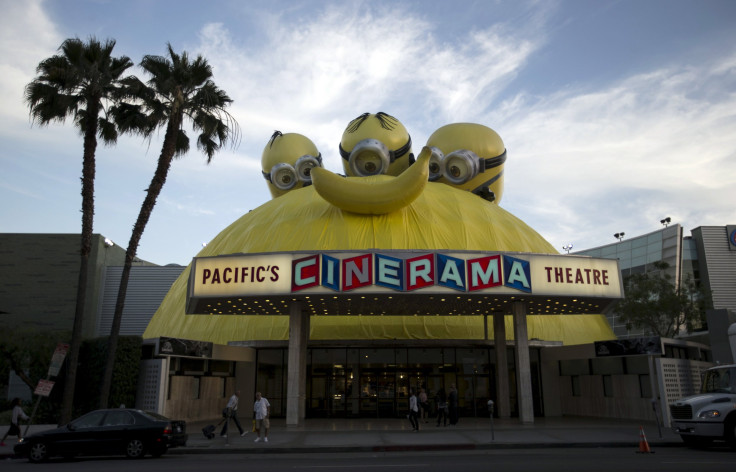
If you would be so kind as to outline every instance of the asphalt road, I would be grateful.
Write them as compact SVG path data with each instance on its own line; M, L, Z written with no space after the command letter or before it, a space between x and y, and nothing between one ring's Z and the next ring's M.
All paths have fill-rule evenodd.
M212 472L253 470L258 472L281 471L305 472L324 471L426 472L519 471L572 472L577 471L592 472L615 471L715 472L736 470L736 451L729 449L694 450L682 447L661 448L651 454L641 454L632 449L618 448L560 448L471 451L367 453L259 454L226 454L212 455L202 454L168 455L158 459L147 458L135 461L119 458L86 458L70 461L52 460L44 464L31 464L24 460L14 459L0 462L0 470L10 472L14 471L95 472L102 470L106 472L124 471L147 472Z

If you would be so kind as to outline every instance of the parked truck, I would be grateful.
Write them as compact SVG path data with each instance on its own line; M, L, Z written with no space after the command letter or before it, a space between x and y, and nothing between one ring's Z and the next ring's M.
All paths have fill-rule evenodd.
M715 441L725 441L736 449L736 364L711 367L704 372L700 394L691 396L681 399L670 405L670 411L672 422L672 427L675 433L679 434L686 444L696 446L706 446Z

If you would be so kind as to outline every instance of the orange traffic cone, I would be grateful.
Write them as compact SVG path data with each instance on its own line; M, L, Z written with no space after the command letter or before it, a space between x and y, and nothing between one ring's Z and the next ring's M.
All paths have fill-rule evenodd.
M653 453L650 448L647 441L644 431L642 426L640 426L640 434L639 449L636 453Z

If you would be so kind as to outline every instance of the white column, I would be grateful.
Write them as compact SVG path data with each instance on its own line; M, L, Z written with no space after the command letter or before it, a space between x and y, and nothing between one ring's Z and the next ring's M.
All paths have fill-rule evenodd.
M306 365L307 343L309 336L309 314L302 311L302 304L299 300L290 304L289 327L289 343L288 348L286 426L297 426L302 424L305 417L306 395Z
M522 424L530 424L534 423L533 401L531 379L530 359L527 326L527 308L525 303L521 302L513 302L513 316L515 347L516 373L517 383L517 394L519 406L519 419Z

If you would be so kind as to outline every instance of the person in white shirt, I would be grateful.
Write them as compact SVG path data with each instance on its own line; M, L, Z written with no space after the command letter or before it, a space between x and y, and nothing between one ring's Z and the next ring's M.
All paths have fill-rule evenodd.
M221 437L226 437L229 423L229 419L232 419L240 432L240 436L246 436L246 431L242 427L237 416L238 403L239 399L240 391L238 390L231 396L226 406L226 410L225 414L228 419L225 422L220 434Z
M268 443L268 434L270 426L270 404L266 398L262 397L261 392L256 392L256 400L254 404L254 410L256 423L256 427L255 431L257 436L254 442L258 442L261 441L260 431L263 430L263 441Z
M418 405L417 398L414 392L414 388L410 389L409 406L409 412L408 417L412 425L414 433L419 431L418 414L419 410Z
M0 446L5 446L4 440L9 436L17 436L19 440L22 438L20 427L19 419L28 420L29 418L22 409L21 404L21 400L18 398L13 398L11 405L12 405L11 422L10 428L0 441Z

